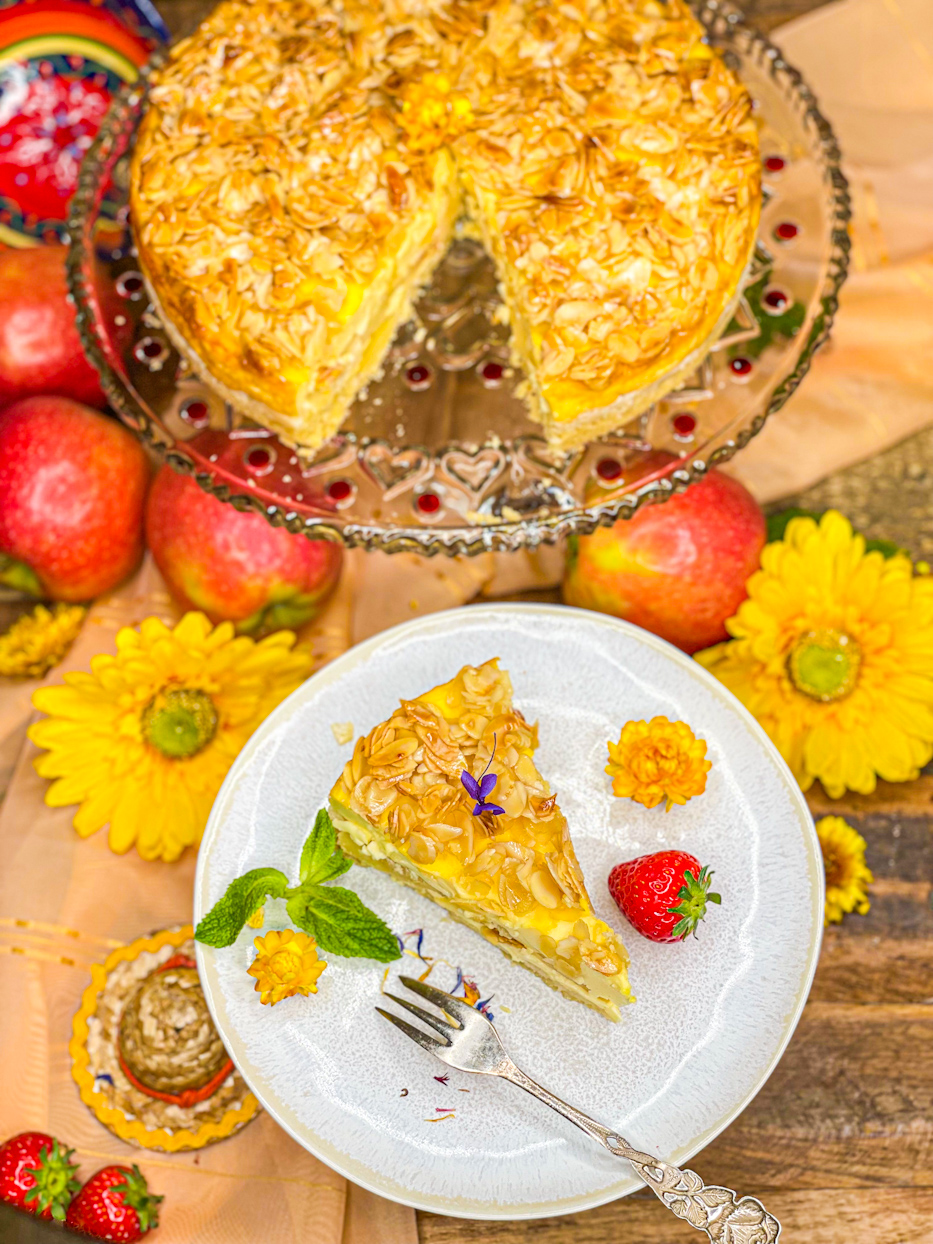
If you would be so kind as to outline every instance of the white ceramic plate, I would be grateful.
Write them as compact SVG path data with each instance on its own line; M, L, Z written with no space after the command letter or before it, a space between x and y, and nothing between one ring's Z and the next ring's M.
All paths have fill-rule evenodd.
M620 931L632 957L631 978L638 1000L616 1024L558 995L431 903L372 869L354 868L343 879L400 934L423 929L422 954L445 959L430 979L449 990L458 967L478 984L510 1053L533 1077L647 1151L683 1164L737 1116L766 1080L790 1038L808 993L821 942L824 870L807 805L779 755L745 709L696 663L645 631L599 614L553 606L507 604L469 607L422 618L377 636L340 657L297 690L258 730L236 761L215 803L201 850L195 889L195 920L200 919L236 875L269 864L296 876L301 844L353 745L338 745L331 724L352 722L356 736L391 714L398 701L449 678L463 665L499 656L513 680L515 704L541 728L537 764L560 798L597 913ZM640 1187L630 1168L510 1084L454 1072L441 1084L445 1068L377 1015L383 965L331 956L317 995L261 1007L247 971L255 932L247 929L231 949L198 948L199 964L211 1013L230 1054L264 1107L301 1144L349 1179L387 1197L426 1210L471 1218L526 1218L580 1211ZM606 878L613 863L664 847L684 847L714 869L723 906L712 909L696 940L670 946L652 944L631 931L608 895ZM628 721L658 714L685 721L707 741L712 767L705 794L667 814L613 796L605 773L606 742ZM265 906L265 929L288 925L282 902ZM419 974L425 966L406 956L389 971Z

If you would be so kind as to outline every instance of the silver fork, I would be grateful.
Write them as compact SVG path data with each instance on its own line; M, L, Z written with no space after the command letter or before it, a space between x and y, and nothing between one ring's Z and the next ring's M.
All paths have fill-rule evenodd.
M552 1108L614 1154L628 1160L645 1183L674 1215L707 1234L715 1244L773 1244L780 1236L780 1224L755 1198L747 1196L737 1200L734 1191L717 1185L706 1185L694 1171L680 1169L635 1149L616 1132L601 1125L532 1080L510 1059L492 1022L468 1003L417 979L401 976L400 983L443 1012L443 1016L390 993L385 994L440 1035L432 1036L379 1006L376 1010L420 1046L450 1066L462 1071L498 1076L512 1082Z

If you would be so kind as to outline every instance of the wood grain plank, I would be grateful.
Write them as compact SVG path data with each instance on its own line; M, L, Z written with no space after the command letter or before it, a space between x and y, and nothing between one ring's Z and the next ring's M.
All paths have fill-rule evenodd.
M813 1002L808 1005L783 1059L750 1107L696 1159L702 1170L730 1186L805 1188L892 1184L922 1186L933 1185L933 1007L921 1005L863 1005Z
M933 1244L933 1189L894 1188L875 1190L830 1189L824 1191L774 1192L761 1199L782 1224L782 1240L811 1244ZM695 1244L703 1238L695 1230L674 1218L650 1193L644 1193L577 1215L519 1223L476 1222L424 1214L419 1216L421 1244L528 1244L607 1244Z
M831 799L817 781L807 793L807 800L815 816L832 815L878 815L925 816L933 815L933 774L923 774L913 782L891 783L879 780L875 791L867 796L848 791L842 799Z
M825 932L823 946L810 998L811 1002L836 1003L933 1003L933 941L928 937L903 937L881 936L871 932L869 926L863 934L855 935L845 930L830 929Z

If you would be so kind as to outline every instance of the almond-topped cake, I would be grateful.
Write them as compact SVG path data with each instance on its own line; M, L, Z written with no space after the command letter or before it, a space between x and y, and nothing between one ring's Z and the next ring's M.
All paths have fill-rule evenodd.
M482 238L496 265L531 414L555 446L572 447L621 425L679 383L699 362L729 321L754 244L760 201L757 137L747 91L712 48L683 0L248 0L224 0L194 35L178 44L154 80L132 161L131 204L141 266L169 334L199 373L230 399L293 445L314 449L337 430L358 393L379 370L392 339L457 229Z
M556 799L533 762L538 733L513 706L510 677L492 660L477 668L467 666L449 682L401 705L392 717L360 739L330 795L331 814L340 847L358 863L377 867L440 905L562 993L618 1020L620 1006L632 1000L627 976L628 954L615 932L594 915L567 826Z

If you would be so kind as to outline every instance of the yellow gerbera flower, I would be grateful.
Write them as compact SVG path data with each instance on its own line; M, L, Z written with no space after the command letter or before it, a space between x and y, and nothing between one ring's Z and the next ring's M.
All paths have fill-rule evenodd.
M109 845L118 854L134 845L145 859L176 860L185 848L199 842L214 798L233 760L261 721L310 674L311 653L295 644L294 633L281 631L258 642L235 634L231 622L214 627L202 613L191 612L172 630L156 617L117 633L117 656L99 655L92 660L91 671L65 674L65 685L39 689L33 696L34 707L49 715L29 728L29 738L49 752L34 762L39 775L54 779L44 798L49 806L81 805L74 818L75 829L84 837L109 824Z
M247 972L256 979L255 990L260 993L260 1003L273 1005L284 998L297 994L306 995L317 992L317 980L327 965L325 961L319 960L315 940L304 932L288 929L280 931L272 930L263 937L256 937L253 942L258 955Z
M866 886L874 880L865 862L866 841L841 817L826 816L815 824L823 855L826 878L825 924L841 922L843 915L855 911L860 914L866 914L870 907Z
M833 799L848 789L870 794L878 776L893 782L914 779L933 754L933 579L914 575L909 559L900 553L886 560L880 552L865 552L865 542L840 513L829 510L818 523L806 516L790 521L783 540L764 547L761 569L748 580L749 597L726 625L736 639L696 654L696 659L720 679L753 713L778 747L804 791L818 778Z
M0 676L16 678L41 678L65 656L80 630L86 611L84 606L58 603L50 610L42 604L37 605L32 612L21 616L0 639Z
M667 812L674 803L682 805L693 796L703 793L711 763L705 759L707 747L705 741L697 739L688 725L679 721L671 723L665 716L656 716L650 721L630 721L623 727L618 744L608 743L610 762L604 771L613 777L613 793L618 796L630 798L652 809L665 799Z

